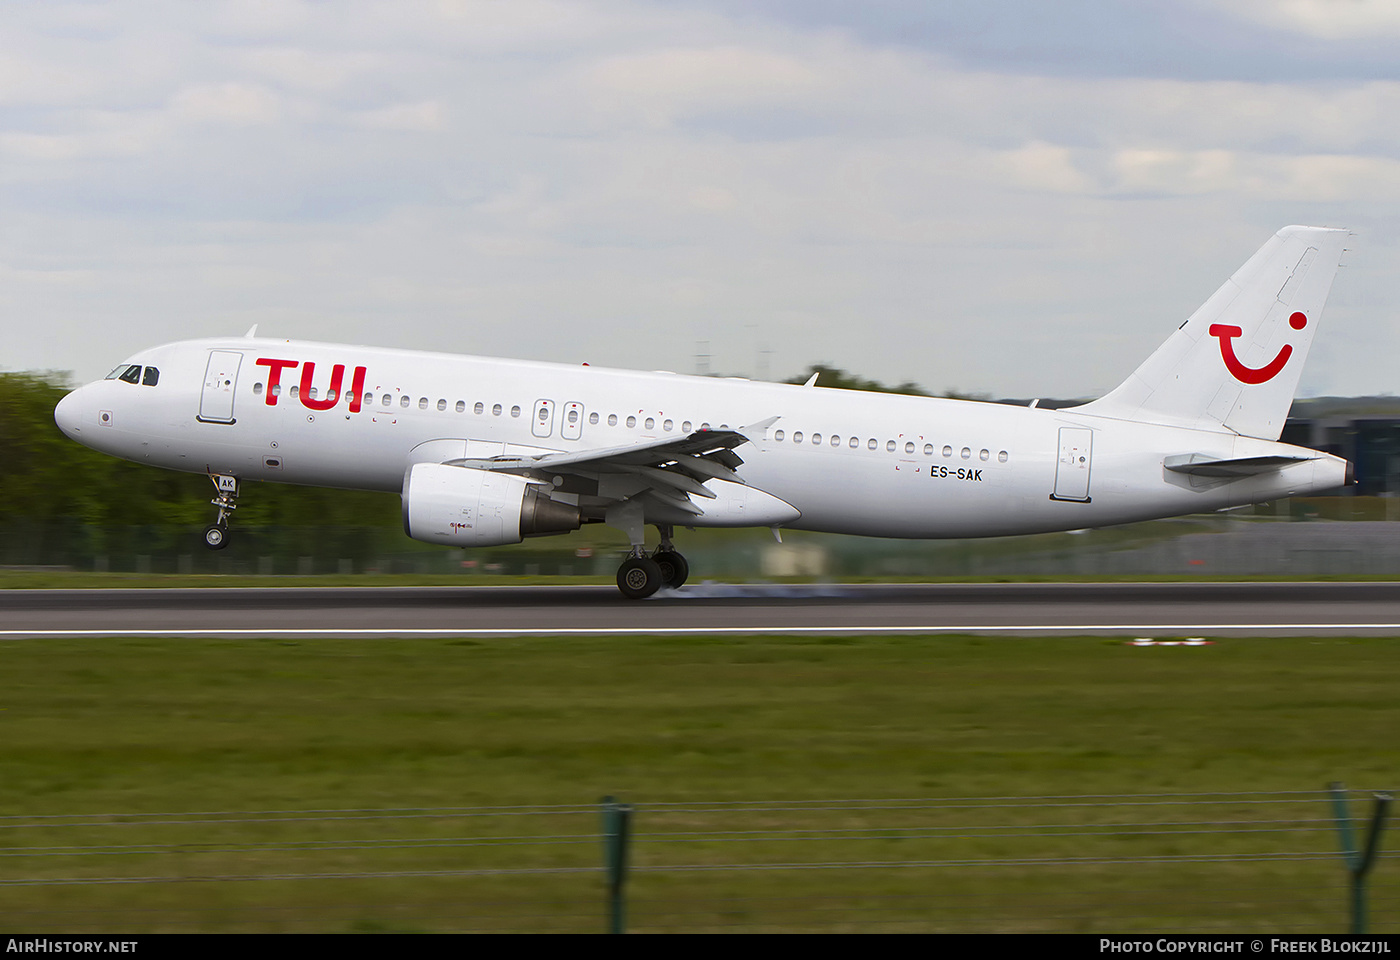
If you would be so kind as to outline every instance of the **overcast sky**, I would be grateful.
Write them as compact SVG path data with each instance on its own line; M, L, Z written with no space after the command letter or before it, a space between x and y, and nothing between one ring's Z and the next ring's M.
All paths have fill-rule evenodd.
M1090 396L1114 387L1276 229L1291 222L1350 227L1355 233L1301 383L1302 395L1397 392L1400 355L1400 3L1395 0L650 0L452 0L375 2L4 0L0 19L0 369L62 369L92 380L138 349L174 339L241 334L255 322L263 335L692 372L703 341L715 372L785 378L820 360L881 380L1010 396Z

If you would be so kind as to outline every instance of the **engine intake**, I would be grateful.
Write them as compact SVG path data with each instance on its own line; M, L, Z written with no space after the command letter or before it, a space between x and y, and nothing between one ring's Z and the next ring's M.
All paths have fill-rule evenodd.
M552 500L535 484L513 475L433 463L417 463L408 470L401 493L405 534L416 540L458 547L491 546L521 542L524 537L562 534L578 529L581 522L578 507Z

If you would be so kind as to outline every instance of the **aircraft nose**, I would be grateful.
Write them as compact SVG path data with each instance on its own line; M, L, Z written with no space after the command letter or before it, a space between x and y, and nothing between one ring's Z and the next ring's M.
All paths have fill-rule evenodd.
M62 398L56 406L54 412L55 423L64 434L73 439L78 439L81 433L81 420L80 403L77 399L77 394L81 391L75 390Z

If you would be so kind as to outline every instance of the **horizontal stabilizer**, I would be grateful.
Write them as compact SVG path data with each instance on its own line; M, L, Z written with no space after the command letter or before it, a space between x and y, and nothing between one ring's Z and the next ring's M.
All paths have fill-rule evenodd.
M1233 478L1257 475L1318 458L1302 456L1261 456L1226 459L1219 459L1199 454L1166 457L1164 467L1169 471L1188 475L1219 478Z

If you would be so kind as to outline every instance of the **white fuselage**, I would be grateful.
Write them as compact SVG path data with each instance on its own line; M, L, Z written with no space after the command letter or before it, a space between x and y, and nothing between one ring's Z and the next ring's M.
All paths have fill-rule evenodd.
M105 453L174 470L310 485L399 492L411 463L539 450L568 451L617 447L712 427L742 430L751 440L734 451L745 461L736 472L745 483L791 504L801 517L784 525L797 529L898 538L978 537L1072 529L1213 510L1340 487L1347 467L1340 458L1266 440L1057 410L690 376L272 339L234 338L176 343L147 350L129 360L160 371L154 386L109 379L83 386L61 402L55 418L69 436ZM1309 457L1275 471L1236 478L1190 476L1166 470L1167 458L1193 455L1222 460L1270 456ZM335 369L342 368L335 402L328 404Z

